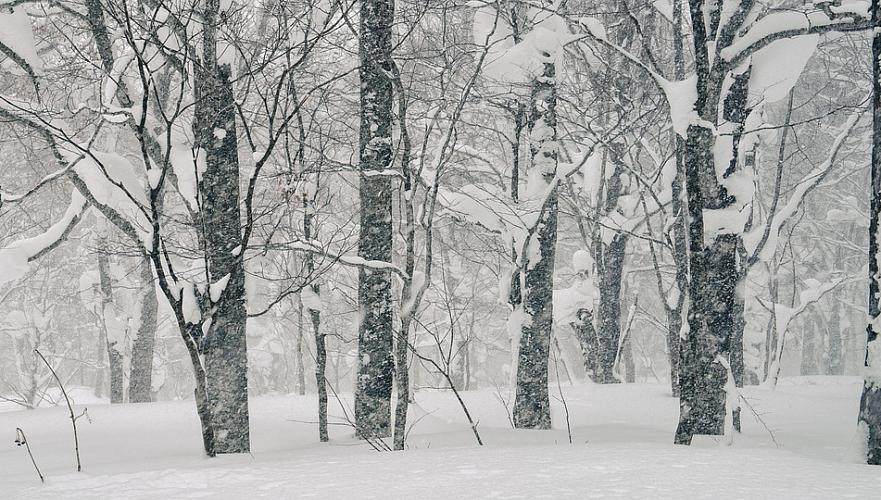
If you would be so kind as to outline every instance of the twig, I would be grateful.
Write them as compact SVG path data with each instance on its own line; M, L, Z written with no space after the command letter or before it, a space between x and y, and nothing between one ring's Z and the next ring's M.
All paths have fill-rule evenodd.
M16 437L15 444L19 446L25 445L28 453L37 473L41 480L41 483L45 484L45 479L37 465L24 432L21 428L16 428Z
M60 379L57 374L46 359L38 349L34 349L34 351L42 360L46 365L58 383L64 397L69 410L69 417L72 424L76 458L77 462L77 471L81 472L82 469L79 451L77 427L76 424L77 419L87 414L85 409L79 416L75 416L69 397Z
M565 412L567 430L569 442L572 445L573 443L571 428L570 421L570 416L567 403L563 394L562 389L560 382L559 371L557 361L557 356L556 351L552 350L554 357L554 366L555 370L557 387L559 395L559 398L554 398L559 400L562 404Z
M761 417L761 416L753 406L752 406L747 398L741 394L740 395L741 399L747 407L752 413L756 419L764 428L769 435L776 448L780 448L780 444L776 439L775 435L773 431Z

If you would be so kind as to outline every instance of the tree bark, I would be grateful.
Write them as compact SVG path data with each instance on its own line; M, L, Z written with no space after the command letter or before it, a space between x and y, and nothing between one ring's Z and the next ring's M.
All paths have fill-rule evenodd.
M99 250L98 259L98 264L101 299L101 312L106 341L105 346L108 356L110 371L110 402L114 404L124 402L124 383L123 358L118 339L123 337L123 332L114 331L120 327L113 301L112 280L110 273L108 258L103 250Z
M599 306L599 323L597 329L597 356L593 379L596 383L607 384L619 382L614 373L616 359L618 355L621 332L621 293L624 262L626 252L627 236L620 233L615 235L609 244L599 242L598 266L600 301ZM613 199L613 204L617 204L619 189L610 188L607 200ZM612 197L613 190L616 194Z
M141 301L140 320L137 335L133 341L132 348L129 389L129 400L133 403L150 402L152 398L152 374L155 340L158 324L158 301L154 284L151 264L148 257L142 256L139 267L141 286Z
M865 374L863 390L860 403L859 426L865 438L867 463L873 465L881 465L881 340L878 339L879 319L881 312L879 277L879 258L881 258L881 234L879 234L879 216L881 216L881 31L877 27L881 21L881 1L872 0L871 6L872 24L875 28L872 40L873 139L872 146L870 216L869 232L868 307L867 344L865 362Z
M360 10L360 115L360 228L358 251L359 256L369 261L391 262L392 254L392 198L391 179L385 172L392 167L392 120L393 86L390 79L394 6L393 0L359 0ZM354 411L358 435L364 438L384 437L391 435L391 400L394 380L393 335L390 270L364 266L360 268L358 292L360 310L358 368Z
M196 67L196 90L194 131L197 145L205 152L205 171L199 183L207 262L210 282L215 283L228 276L228 282L216 305L208 332L202 337L208 409L214 436L214 453L245 453L250 451L248 396L245 289L241 223L240 216L238 143L235 116L235 104L231 80L231 67L227 64L219 64L217 58L217 29L220 22L219 0L206 0L203 29L203 60Z
M321 330L321 311L309 308L308 310L316 345L315 375L318 399L319 438L321 442L329 442L327 414L328 399L326 374L327 358L327 353L325 337ZM311 242L314 237L312 225L313 219L312 204L304 198L304 239ZM305 258L307 275L312 276L315 269L314 256L311 252L307 252ZM311 285L312 293L320 297L320 286L316 281Z
M543 181L551 190L544 201L535 231L529 238L536 238L539 251L538 261L529 261L530 255L521 255L521 274L525 274L524 285L522 292L523 321L520 326L521 333L517 368L516 391L513 413L514 426L518 428L549 429L551 425L548 379L550 344L553 327L553 285L557 230L558 195L555 178L557 166L556 69L553 63L545 63L543 74L533 82L533 86L528 121L530 144L531 168L539 169ZM529 248L531 241L524 248Z

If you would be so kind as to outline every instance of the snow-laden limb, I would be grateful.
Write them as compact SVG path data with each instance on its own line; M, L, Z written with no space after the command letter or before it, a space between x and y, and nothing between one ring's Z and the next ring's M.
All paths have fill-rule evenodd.
M773 360L768 370L768 378L761 384L767 388L773 389L776 387L780 372L786 333L792 321L807 309L807 307L817 302L824 296L841 285L853 279L848 277L841 277L824 283L815 279L805 279L806 288L799 292L798 305L791 307L776 302L765 306L773 312L775 319L774 325L776 330L777 338Z
M38 54L30 20L22 6L12 7L6 7L0 6L0 52L13 60L33 78L43 74L43 62Z
M839 6L831 6L829 10L816 10L808 12L792 10L781 10L772 12L756 20L742 35L735 38L730 45L721 49L720 54L727 61L735 63L753 54L760 49L777 40L803 35L816 34L838 30L868 29L869 3L862 0L849 2Z
M61 218L57 221L44 232L35 236L17 241L0 250L0 284L19 279L30 270L29 262L36 260L65 240L68 235L80 220L88 204L85 198L76 190L72 190L69 206Z
M149 204L147 196L146 180L125 157L112 153L105 153L92 150L83 157L74 152L62 151L62 156L71 163L81 158L72 169L76 176L86 187L90 195L100 206L111 210L129 223L136 232L141 244L146 248L150 248L152 244L152 224L146 208Z
M810 59L816 50L819 40L819 35L813 34L777 40L762 48L752 55L749 84L749 97L748 107L752 108L762 103L771 103L779 101L786 97L795 85Z
M786 204L775 213L770 214L770 220L743 234L743 243L750 257L750 263L754 263L759 260L768 261L772 258L777 249L780 230L797 212L804 202L807 195L822 182L834 167L838 155L846 140L866 110L862 108L850 115L835 139L826 160L811 171L795 186Z
M695 109L695 104L698 95L697 88L697 75L694 74L682 80L674 81L668 79L626 49L609 41L602 23L594 18L581 19L580 23L587 31L586 38L594 40L604 46L613 50L640 68L651 77L656 86L663 92L667 101L674 130L680 136L685 139L689 125L699 124L699 116Z
M65 176L76 164L76 161L56 171L46 175L30 188L27 191L19 193L8 193L0 190L0 200L4 203L16 203L21 201L34 194L46 185Z

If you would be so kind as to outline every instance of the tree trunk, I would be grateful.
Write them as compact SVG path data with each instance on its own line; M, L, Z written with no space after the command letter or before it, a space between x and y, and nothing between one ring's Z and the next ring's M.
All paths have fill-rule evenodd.
M830 375L844 375L844 360L843 335L841 328L841 305L835 296L831 297L832 307L831 316L827 330L828 348L824 356L826 363L826 373ZM843 247L839 245L836 251L836 267L842 263L844 258L843 251Z
M318 399L318 410L319 436L321 443L329 440L328 431L327 412L328 400L326 375L327 353L325 337L321 330L321 311L309 308L308 311L310 316L316 347L315 374ZM304 241L310 241L314 238L312 226L313 219L312 204L304 198ZM311 278L315 270L313 253L309 252L305 255L306 271ZM311 286L313 294L320 297L320 286L316 281Z
M391 68L391 28L394 16L394 0L359 0L360 10L360 120L360 229L358 249L359 256L369 261L391 262L392 254L392 212L391 179L385 172L391 167L392 155L392 110L393 88L389 75ZM391 432L391 401L394 379L393 334L390 273L386 268L360 267L358 294L360 311L358 367L355 400L355 417L358 434L363 438L388 437Z
M108 356L110 371L110 403L124 403L124 386L123 355L120 349L122 347L118 339L124 338L124 332L118 331L121 326L113 301L112 282L107 255L99 249L98 264L101 298L101 311L106 341L105 346Z
M522 296L523 320L520 326L521 336L518 356L516 393L513 411L514 426L518 428L547 429L551 427L550 405L548 388L549 350L553 327L553 286L557 228L558 195L555 183L543 204L535 232L528 238L536 238L540 254L535 262L529 261L530 255L521 255L521 274L525 274ZM533 84L528 123L530 146L531 168L538 168L544 182L549 188L554 182L558 162L557 151L557 135L555 66L551 63L545 63L542 77L536 79ZM526 248L532 246L527 242Z
M201 346L204 359L208 411L214 437L214 453L245 453L250 451L247 362L245 284L239 197L239 168L234 96L230 79L231 69L228 64L218 64L216 35L219 22L219 0L207 0L204 17L202 65L196 66L196 88L194 132L198 146L205 151L205 171L199 184L206 251L209 279L213 284L228 276L228 282L214 308L212 320Z
M600 243L601 249L598 253L598 267L600 300L599 307L599 323L597 329L598 350L596 367L593 378L595 382L603 384L615 383L619 382L614 373L616 359L618 355L621 332L621 294L623 270L627 239L626 235L620 233L615 235L610 244ZM610 187L610 198L616 206L620 187L616 189ZM612 190L616 193L613 197Z
M141 301L140 320L137 335L133 341L132 348L129 389L129 400L133 403L150 402L152 398L152 375L155 340L158 324L158 301L154 284L151 264L149 258L145 256L140 261Z
M297 375L297 390L299 395L305 395L305 370L303 353L304 333L304 322L302 297L297 293L297 305L296 309L297 321L296 353Z
M867 343L865 362L865 374L863 390L860 404L859 425L865 439L867 464L881 465L881 340L877 340L881 311L879 277L879 257L881 257L881 234L879 234L879 216L881 216L881 32L876 28L873 32L872 46L873 88L873 138L872 149L869 242L869 272ZM881 1L872 0L871 7L872 22L875 27L881 21Z
M817 333L816 324L805 319L802 330L802 346L800 368L801 375L817 375L819 372L817 362ZM813 318L812 314L806 318Z
M737 229L715 235L711 242L704 241L704 211L728 208L736 201L719 182L717 171L727 178L735 172L738 160L739 139L748 113L747 101L750 70L733 76L733 83L726 94L722 89L727 72L711 64L706 41L710 39L705 22L702 2L691 2L698 96L694 106L702 119L733 135L729 165L715 165L715 133L704 125L690 125L687 131L685 154L689 216L689 238L691 281L689 287L689 336L681 345L682 352L680 376L680 420L675 439L677 444L690 444L694 434L719 435L723 434L726 411L725 385L728 371L716 359L721 358L730 363L735 326L736 292L740 277L738 258L739 234ZM718 114L720 103L724 120L720 124Z

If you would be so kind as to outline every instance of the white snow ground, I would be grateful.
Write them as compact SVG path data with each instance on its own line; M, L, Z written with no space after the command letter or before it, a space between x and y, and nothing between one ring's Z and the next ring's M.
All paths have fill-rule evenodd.
M776 392L752 387L744 392L779 444L778 449L763 424L744 408L744 434L736 436L733 446L706 440L691 448L670 445L678 412L678 403L662 385L563 386L571 418L574 445L568 443L563 406L554 401L554 431L515 431L510 428L498 393L492 390L463 393L487 446L478 448L452 394L441 392L418 392L409 452L379 453L352 439L350 427L331 426L331 444L318 444L314 418L315 396L272 396L251 398L252 455L203 459L194 404L188 401L142 405L88 404L91 423L80 420L80 442L84 471L76 473L67 409L61 408L0 412L0 429L9 439L0 449L0 498L622 498L877 499L881 493L881 468L855 464L855 424L861 380L850 377L801 377L782 379ZM24 449L12 444L15 426L25 429L38 464L48 480L41 486ZM342 416L339 406L332 402L331 415Z

